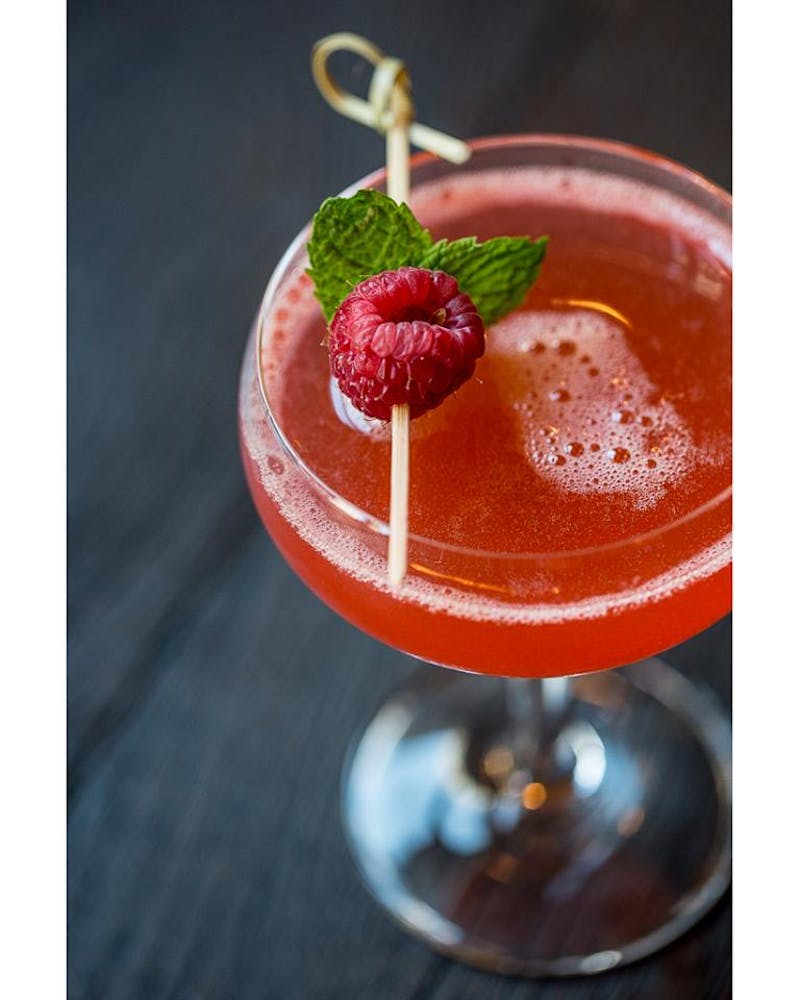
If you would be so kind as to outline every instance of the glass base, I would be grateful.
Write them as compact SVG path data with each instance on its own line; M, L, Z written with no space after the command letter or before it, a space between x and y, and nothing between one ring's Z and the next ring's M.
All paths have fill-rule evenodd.
M689 928L721 897L730 879L731 727L715 699L659 660L650 660L616 671L544 681L513 681L441 670L423 670L385 703L351 752L344 775L343 817L352 852L368 889L391 915L430 945L453 958L493 971L534 976L596 973L634 961L661 949Z

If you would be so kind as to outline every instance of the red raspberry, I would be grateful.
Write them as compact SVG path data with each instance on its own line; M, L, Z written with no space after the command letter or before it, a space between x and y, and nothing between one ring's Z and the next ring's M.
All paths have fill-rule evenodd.
M404 267L373 276L358 284L338 308L330 325L329 348L331 370L344 394L367 416L390 421L392 405L409 403L411 419L437 406L473 374L476 359L484 353L484 328L482 320L469 296L460 292L456 280L444 272L412 267Z

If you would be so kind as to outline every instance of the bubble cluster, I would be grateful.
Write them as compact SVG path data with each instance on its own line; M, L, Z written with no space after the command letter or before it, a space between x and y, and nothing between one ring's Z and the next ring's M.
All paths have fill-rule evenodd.
M539 346L534 363L518 366L517 398L513 406L523 450L538 474L558 484L565 492L582 493L626 494L638 510L653 506L701 457L673 402L656 388L630 346L623 323L602 311L586 308L570 308L518 313L506 317L491 330L488 351L513 363L531 342Z

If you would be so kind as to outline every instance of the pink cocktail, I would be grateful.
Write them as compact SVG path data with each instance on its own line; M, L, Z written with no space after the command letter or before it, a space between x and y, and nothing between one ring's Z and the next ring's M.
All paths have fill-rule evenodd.
M388 586L386 566L390 439L386 425L364 419L332 388L324 341L324 323L309 282L302 233L276 270L245 357L240 399L242 453L252 496L274 541L303 581L349 621L388 644L436 664L496 675L549 679L532 685L502 683L442 674L387 703L352 756L346 796L346 821L361 870L378 898L407 925L450 954L526 973L592 971L639 957L680 933L716 898L728 880L727 726L710 700L656 660L622 674L563 679L640 660L703 630L730 608L731 508L730 387L730 198L697 175L651 154L614 144L557 137L520 137L475 143L471 162L457 169L425 156L415 161L411 208L436 237L549 234L549 252L541 276L521 308L491 328L475 376L444 404L412 423L409 574L398 592ZM697 822L701 797L713 796L714 819L696 840L696 859L677 875L663 871L661 839L674 831L651 829L648 803L667 793L677 737L683 765L703 769L693 805L680 804L680 823ZM528 924L563 919L577 902L597 910L586 933L537 938ZM608 918L626 879L646 886L652 904L629 923ZM620 723L632 713L668 739L642 768L643 747ZM419 817L396 833L391 801ZM583 874L555 905L557 880L580 869ZM435 796L443 811L434 823L424 811ZM634 839L644 845L632 865L625 858Z

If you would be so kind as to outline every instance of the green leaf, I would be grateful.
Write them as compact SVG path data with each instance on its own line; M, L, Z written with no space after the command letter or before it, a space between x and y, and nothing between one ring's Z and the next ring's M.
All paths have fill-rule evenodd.
M328 198L315 215L308 250L310 265L308 273L314 282L316 294L328 323L340 304L356 284L369 276L408 265L444 271L455 277L461 289L472 298L486 325L490 325L519 305L536 279L545 255L548 236L533 241L526 237L499 237L480 244L474 236L451 241L443 239L434 244L428 230L423 228L406 205L398 204L382 192L364 188L350 198Z
M396 203L384 193L364 188L349 198L327 198L315 215L308 250L310 265L308 272L315 285L315 292L328 323L340 304L358 282L371 275L418 262L432 246L432 239L428 231L423 228L406 205Z
M518 306L537 277L546 252L548 237L544 236L534 241L524 237L499 237L480 244L474 236L451 241L442 240L437 243L418 260L412 262L418 266L447 272L457 279L459 287L471 297L486 326L492 324Z

